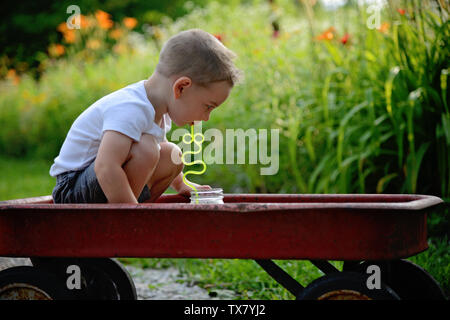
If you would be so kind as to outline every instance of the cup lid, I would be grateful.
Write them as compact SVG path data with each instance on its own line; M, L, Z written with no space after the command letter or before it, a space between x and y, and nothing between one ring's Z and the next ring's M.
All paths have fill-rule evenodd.
M193 190L190 191L191 196L211 196L222 195L223 191L223 189L221 188L213 188L211 189L198 189L197 191Z

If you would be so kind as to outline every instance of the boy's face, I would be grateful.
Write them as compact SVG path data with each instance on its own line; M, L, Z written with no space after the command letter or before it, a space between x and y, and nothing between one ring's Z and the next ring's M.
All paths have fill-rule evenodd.
M226 100L232 88L232 86L226 81L214 82L205 87L193 83L191 79L187 77L181 77L176 79L172 87L173 97L168 107L168 113L173 122L178 126L183 126L187 124L191 125L196 121L208 121L212 111Z

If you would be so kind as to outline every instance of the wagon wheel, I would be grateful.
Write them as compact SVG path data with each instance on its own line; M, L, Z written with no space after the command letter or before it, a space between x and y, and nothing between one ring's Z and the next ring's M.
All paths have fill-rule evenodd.
M65 288L65 283L53 274L43 269L29 266L17 266L0 271L0 300L64 300L73 299L73 297L69 291Z
M368 289L366 283L367 277L362 274L353 272L342 272L338 273L332 273L315 280L311 283L297 296L297 300L399 300L398 295L391 289L382 283L380 289Z
M407 260L396 260L388 262L388 268L386 268L386 262L379 263L381 267L381 274L387 274L385 282L398 293L401 299L410 300L424 299L431 300L446 300L446 297L442 289L435 279L423 268ZM365 272L369 264L377 264L377 262L364 262L360 264L351 266L349 264L347 269L358 272Z
M137 295L133 280L125 268L116 260L107 258L97 258L93 259L84 259L80 267L83 268L83 265L87 269L88 277L91 281L88 285L88 291L90 296L94 299L103 298L117 300L137 300ZM108 291L110 297L108 297Z
M79 267L81 272L81 290L74 289L80 299L111 300L137 300L136 290L132 279L126 269L120 263L113 259L107 258L31 258L32 264L51 270L61 276L67 277L66 271L68 266L75 265Z

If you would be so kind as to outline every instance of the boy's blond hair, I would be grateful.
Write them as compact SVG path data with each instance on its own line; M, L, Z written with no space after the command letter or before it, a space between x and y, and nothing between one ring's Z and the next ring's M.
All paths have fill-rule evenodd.
M206 86L210 83L220 81L228 81L232 87L242 79L242 72L234 66L233 59L237 56L234 52L225 47L216 37L200 29L192 29L178 33L171 37L164 45L161 50L158 65L155 67L157 72L167 77L174 75L187 76L195 83L199 85Z

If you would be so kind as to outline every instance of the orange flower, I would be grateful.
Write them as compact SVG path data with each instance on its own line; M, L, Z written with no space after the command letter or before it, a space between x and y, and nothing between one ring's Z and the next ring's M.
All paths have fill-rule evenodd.
M57 27L57 30L62 33L64 33L68 31L69 29L68 30L66 22L64 22L60 23Z
M403 9L399 8L397 10L401 16L402 15L403 15L407 12Z
M109 34L111 38L116 40L120 38L123 32L121 32L123 31L119 29L116 29L112 30Z
M97 10L95 13L95 15L100 27L103 29L109 29L113 26L113 22L110 18L110 14L107 13L101 10Z
M344 45L346 45L348 42L349 38L349 34L347 32L340 40L340 42Z
M73 29L68 29L66 22L62 22L57 26L57 30L62 33L64 38L65 42L70 43L74 43L76 39L75 30Z
M385 22L383 22L378 30L379 31L383 33L387 33L387 30L388 32L390 26L389 23Z
M330 27L321 34L315 38L318 40L328 40L328 41L333 39L334 37L335 28L334 27Z
M90 26L91 24L87 17L81 14L79 16L80 27L82 28L86 28ZM68 30L72 30L67 27L67 23L65 22L63 22L58 25L57 30L63 33L67 31ZM70 22L73 24L71 25L75 25L77 21L77 17L75 16L73 16Z
M17 74L15 69L9 69L7 73L6 78L10 79L13 83L14 85L18 85L20 81L20 77Z
M49 54L53 57L58 57L64 54L65 52L65 48L63 45L59 44L51 44L48 48L48 50Z
M221 42L223 42L223 36L220 34L214 34L214 38L215 37Z
M138 22L137 19L130 17L125 17L123 20L123 22L126 28L131 29L135 28Z
M80 15L80 20L81 28L87 28L91 26L91 24L87 17L81 14Z
M76 35L74 30L70 30L70 29L63 34L65 42L70 43L74 43L76 40Z

